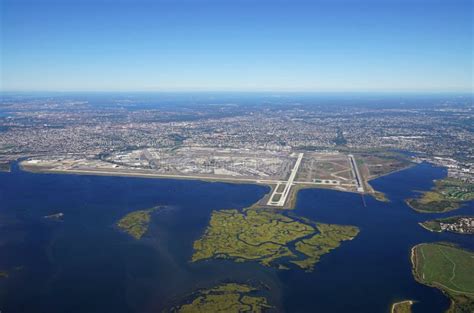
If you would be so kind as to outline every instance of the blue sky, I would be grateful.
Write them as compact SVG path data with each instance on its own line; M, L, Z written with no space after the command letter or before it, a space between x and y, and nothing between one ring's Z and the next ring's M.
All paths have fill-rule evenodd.
M287 0L153 0L1 0L1 90L6 91L116 91L318 91L473 91L473 0Z

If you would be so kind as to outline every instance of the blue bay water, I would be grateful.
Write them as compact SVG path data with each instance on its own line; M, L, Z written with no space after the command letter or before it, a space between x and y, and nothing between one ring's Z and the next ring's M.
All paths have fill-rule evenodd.
M208 261L191 263L192 243L202 235L213 210L248 207L270 190L263 186L192 181L70 175L34 174L20 171L15 165L12 173L0 173L0 270L7 270L10 277L0 280L0 311L12 312L158 312L198 288L209 287L222 281L261 282L270 289L268 296L277 309L292 312L388 312L391 301L415 299L414 313L443 312L450 303L440 291L418 284L412 277L409 256L411 247L419 242L451 241L474 250L472 237L453 234L427 232L416 223L426 219L457 214L474 213L473 202L459 210L445 214L428 215L416 213L405 205L404 199L414 195L413 190L424 190L431 187L433 179L445 177L445 170L422 163L413 168L380 178L372 182L375 189L386 192L392 202L384 203L366 197L367 207L363 205L360 195L320 189L304 190L300 192L294 213L319 222L357 225L361 230L359 236L323 257L311 274L295 269L280 271L253 263L235 263L231 261ZM128 212L157 206L166 206L154 216L147 235L139 242L115 229L114 224ZM43 216L63 212L63 221L48 220Z

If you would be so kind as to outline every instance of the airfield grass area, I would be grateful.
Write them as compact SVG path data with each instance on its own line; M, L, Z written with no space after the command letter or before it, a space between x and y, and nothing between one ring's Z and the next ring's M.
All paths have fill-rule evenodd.
M284 263L288 261L310 272L322 255L339 246L342 241L351 239L357 235L358 231L356 227L348 226L321 224L315 224L309 221L298 220L282 214L267 210L249 209L242 212L235 210L229 210L213 211L210 222L203 236L194 243L194 253L192 257L193 262L212 258L231 259L237 262L256 261L265 266L274 266L280 268L285 268Z
M360 162L359 167L361 174L370 180L382 176L407 168L413 164L407 157L401 154L392 152L375 152L373 153L363 153L359 155L358 162Z
M441 289L445 293L451 298L452 302L451 306L448 311L455 313L474 312L474 253L445 243L431 243L429 244L420 244L414 247L412 251L412 258L413 272L416 279L421 283Z
M126 215L117 222L117 227L128 234L136 239L140 239L147 232L151 217L151 214L158 209L157 207L149 209L136 211L130 213Z
M311 181L316 178L320 181L325 180L338 180L347 181L352 180L350 164L346 155L330 155L318 157L308 157L303 159L300 170L296 179L300 181Z
M206 313L210 312L235 313L244 312L259 313L272 307L268 303L266 298L254 294L259 291L254 287L246 284L228 283L209 289L201 290L193 294L189 302L173 308L169 312L184 313Z
M429 213L436 213L447 212L459 208L464 201L469 201L474 199L474 184L465 182L451 178L446 178L435 182L435 186L429 191L425 191L420 197L408 199L406 201L409 206L418 212Z
M398 302L392 304L391 313L411 313L412 311L412 307L413 301L409 300L404 301Z

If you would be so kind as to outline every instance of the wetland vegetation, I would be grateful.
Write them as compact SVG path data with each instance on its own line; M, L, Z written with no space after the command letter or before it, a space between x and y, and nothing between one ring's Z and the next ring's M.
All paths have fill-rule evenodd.
M126 215L117 222L117 227L128 234L136 239L140 239L147 232L151 217L152 213L159 209L159 207L152 207L154 208L144 210L140 210L132 212Z
M413 273L417 281L426 285L438 288L450 297L452 302L448 312L453 313L473 312L474 308L474 253L470 251L462 249L450 244L444 243L430 243L428 244L420 244L412 248L412 259Z
M258 295L259 290L252 286L246 284L230 283L226 283L210 289L199 290L190 297L191 299L186 303L173 308L169 311L175 313L205 313L209 312L236 313L240 312L259 313L272 307L268 303L266 298Z
M194 253L192 258L193 262L212 258L231 259L237 262L250 261L256 261L266 266L273 266L283 269L289 261L303 269L311 271L322 255L338 247L342 241L354 238L358 232L358 228L353 226L346 226L315 223L305 219L297 219L274 211L253 209L247 209L242 212L235 210L229 210L213 211L210 222L203 236L194 243Z
M332 250L338 248L343 241L351 240L358 235L359 229L354 226L349 226L317 223L317 228L319 233L307 239L303 239L295 243L296 250L307 256L307 258L300 260L293 261L291 262L306 270L312 270L313 266L318 262L321 256L328 253Z

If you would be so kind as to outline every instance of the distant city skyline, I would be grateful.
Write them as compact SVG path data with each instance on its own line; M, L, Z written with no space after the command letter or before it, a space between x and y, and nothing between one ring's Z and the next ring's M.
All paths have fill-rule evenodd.
M205 0L121 0L117 1L101 0L2 0L0 4L1 18L0 91L240 91L363 92L473 92L473 0L357 0L271 1L229 0L225 1Z

